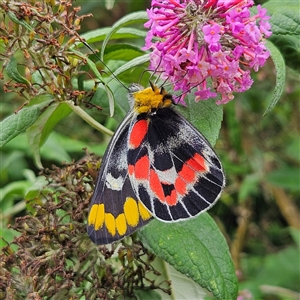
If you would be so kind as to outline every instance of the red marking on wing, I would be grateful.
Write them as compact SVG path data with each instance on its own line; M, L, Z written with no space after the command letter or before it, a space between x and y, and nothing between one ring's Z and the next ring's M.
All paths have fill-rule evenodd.
M187 161L183 166L181 170L178 174L185 182L190 183L195 181L196 176L196 172L192 169L191 168L189 164L189 161Z
M205 165L205 161L203 157L197 153L195 153L195 155L191 158L185 162L181 170L178 174L184 181L188 183L192 183L195 182L197 175L198 172L203 172L207 170L207 168ZM181 184L178 183L179 187L180 185L183 190L183 185L181 181Z
M166 202L168 205L172 206L176 204L177 204L177 193L175 189L172 190L170 195L166 196L165 195L162 185L162 183L159 178L159 177L156 172L152 169L150 171L150 180L149 178L150 186L151 190L155 193L156 197L162 202Z
M177 204L177 194L174 188L169 196L166 197L166 201L168 205L169 204L171 206Z
M165 202L165 197L164 193L160 180L158 176L154 170L150 170L150 176L149 181L151 190L154 192L160 201Z
M140 146L140 145L146 134L148 130L148 122L145 120L141 120L137 122L136 122L133 127L130 134L129 139L129 147L134 149Z
M136 179L141 179L148 180L149 176L150 163L149 158L147 155L145 155L142 157L136 162L135 167L135 174L134 174ZM130 170L129 173L130 175Z
M204 158L199 154L195 152L194 156L185 162L175 181L174 186L177 193L181 195L185 195L187 192L187 185L190 183L194 184L197 178L197 173L207 171L207 167L206 167Z
M205 160L204 157L197 153L192 157L194 158L189 159L187 163L194 169L199 172L202 172L207 171L207 168L205 164Z
M177 177L174 184L175 188L175 189L178 193L182 195L186 194L187 190L187 186L185 181L180 177Z
M128 171L129 175L133 175L135 170L134 167L134 165L128 165Z

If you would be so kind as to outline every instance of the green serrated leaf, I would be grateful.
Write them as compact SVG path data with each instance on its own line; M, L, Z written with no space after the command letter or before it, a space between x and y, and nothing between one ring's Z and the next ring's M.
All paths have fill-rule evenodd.
M19 20L16 16L12 11L8 11L7 14L13 22L22 26L29 30L29 31L34 32L34 29L24 20Z
M177 106L176 109L188 120L206 137L209 142L213 145L215 144L218 137L221 126L221 124L223 117L223 107L220 105L216 105L214 99L203 101L196 103L194 99L195 99L195 95L188 95L185 100L187 107Z
M138 24L147 21L148 19L147 13L143 11L138 11L140 12L135 12L127 15L119 20L112 26L110 31L108 32L106 37L104 41L103 42L101 52L101 60L103 60L104 52L105 52L105 48L112 35L116 32L122 27L124 27L133 24Z
M50 101L48 101L40 104L24 108L17 113L6 118L0 124L0 147L4 146L7 143L15 137L24 131L33 124L44 111L45 108L49 105Z
M44 114L39 117L34 124L27 129L27 136L29 145L33 153L35 162L38 168L42 168L42 165L40 157L40 148L45 142L52 131L55 125L72 112L71 108L67 104L63 103L55 103L46 110Z
M13 56L12 56L9 61L5 69L8 76L12 79L19 83L21 83L25 84L30 85L30 82L19 73L17 66L17 61L15 57Z
M283 58L281 54L275 46L269 41L267 41L267 46L271 54L271 57L274 63L276 71L276 83L274 91L271 102L269 104L264 114L265 115L269 113L273 108L276 104L280 98L284 90L285 86L286 72L285 63Z
M201 286L212 292L216 299L225 300L231 300L237 297L238 284L235 271L225 239L212 219L206 212L198 217L188 221L169 224L154 220L138 232L144 245L160 257L169 263L177 270L191 278Z
M262 6L267 9L268 13L271 17L270 22L272 29L273 35L300 35L300 29L299 6L299 0L290 0L284 1L284 6L281 1L275 0L270 0Z
M300 63L299 65L300 57L300 37L298 36L273 35L272 35L270 39L268 40L272 41L275 46L280 50L281 54L284 58L285 64L292 69L298 72L299 74L300 70Z
M300 9L299 0L293 0L285 1L284 5L279 1L275 0L271 0L262 6L268 10L267 14L271 16L269 21L271 25L272 34L269 38L280 51L284 57L286 65L295 70L300 72L300 66L299 62L300 58L300 22L299 13Z

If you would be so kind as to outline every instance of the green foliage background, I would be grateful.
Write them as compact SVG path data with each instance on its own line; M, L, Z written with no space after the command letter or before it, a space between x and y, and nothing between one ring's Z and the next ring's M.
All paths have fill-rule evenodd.
M221 125L222 112L216 112L215 121L209 115L211 103L199 105L203 114L198 116L189 110L180 109L214 144L220 125L221 129L215 148L224 166L227 179L227 186L222 197L210 213L227 241L239 282L239 299L253 299L276 300L299 299L300 272L299 268L300 228L299 202L300 178L300 152L299 103L300 95L299 72L299 24L299 1L268 1L265 6L271 16L272 32L269 46L273 57L254 77L253 87L246 93L235 95L235 99L223 107L223 121ZM19 233L8 227L19 217L36 216L41 212L35 208L40 202L30 203L29 199L44 200L39 194L46 182L44 176L39 175L38 166L50 167L54 164L64 168L62 162L68 163L88 157L86 164L79 165L83 170L87 166L96 173L98 158L90 157L83 148L102 157L110 136L92 128L84 113L88 114L109 130L114 130L127 111L126 90L115 81L108 83L114 99L108 97L101 84L96 88L93 80L87 80L88 76L82 71L91 72L97 78L97 70L104 66L92 64L98 59L91 53L89 65L83 65L76 76L78 82L71 81L78 90L96 91L86 95L96 107L101 106L103 110L86 107L79 96L81 112L76 113L76 108L65 103L56 103L49 108L51 97L44 95L37 98L22 110L24 114L12 114L25 102L19 93L2 93L0 108L1 120L10 115L10 121L2 123L1 132L15 137L1 148L0 197L1 247L7 247ZM115 74L126 84L141 81L146 86L150 75L140 75L147 66L147 58L141 50L144 36L143 19L134 21L132 27L124 21L118 24L120 19L131 12L144 11L150 4L146 1L75 1L74 6L82 5L80 15L93 12L93 16L82 20L80 33L94 49L100 49L99 53ZM210 216L204 215L199 222L168 230L155 223L142 230L139 237L148 248L160 257L146 262L158 269L163 281L171 278L173 293L170 297L161 291L136 288L134 294L138 299L169 299L203 299L213 295L219 299L230 299L235 292L225 284L218 290L213 288L208 279L212 268L202 263L203 256L196 259L204 269L191 270L193 282L164 262L172 263L173 255L166 242L160 249L156 249L160 236L154 234L156 230L166 236L177 230L183 230L186 235L197 236L193 229L211 224ZM175 265L192 253L192 249L206 248L215 253L213 258L203 258L215 262L226 248L218 244L220 236L206 235L204 231L202 237L195 238L195 246L189 240L187 252L180 252L180 258ZM26 73L22 65L22 55L18 53L5 67L4 79L1 83L1 91L7 90L4 84L10 78L21 84L27 84ZM88 248L96 256L102 251L84 241L78 249L78 255L83 255ZM11 22L22 27L28 23L10 16ZM137 250L125 246L124 256L128 257ZM70 171L72 180L84 178L76 175L76 167ZM123 263L120 252L118 258L129 271L132 262ZM107 42L109 32L111 36L103 54L100 45ZM14 125L26 123L27 133ZM4 274L1 273L0 289L5 287ZM14 252L21 245L12 244L9 251ZM115 101L113 118L109 118L112 108L111 101ZM191 290L190 294L180 295L180 289ZM47 124L40 118L42 111L48 118ZM194 281L213 293L203 292ZM80 45L74 51L89 52ZM5 46L2 39L0 52L5 53ZM90 191L84 190L86 204ZM119 31L115 33L110 27L114 24ZM65 175L58 172L56 182ZM74 295L85 294L82 289ZM227 280L222 269L222 279ZM3 13L3 21L9 20ZM105 284L100 280L98 288ZM1 135L1 142L7 139ZM184 287L176 288L182 282ZM231 269L227 263L225 270ZM126 23L130 29L122 26ZM209 129L212 124L215 131ZM127 70L121 73L122 67ZM84 218L81 222L84 229Z

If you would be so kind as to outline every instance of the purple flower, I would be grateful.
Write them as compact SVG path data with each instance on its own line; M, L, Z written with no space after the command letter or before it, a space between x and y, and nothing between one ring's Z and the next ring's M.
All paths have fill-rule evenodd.
M250 88L253 82L250 76L250 69L258 70L265 62L270 55L264 44L264 39L271 35L269 20L270 17L266 15L266 10L258 6L256 15L251 16L249 9L254 4L253 0L152 0L152 7L147 11L149 20L144 26L150 29L146 38L146 44L144 49L151 49L150 60L150 69L162 72L162 78L170 80L174 86L174 90L181 90L182 94L179 102L184 103L184 96L196 87L196 101L203 100L220 95L221 99L216 104L224 104L233 99L233 92L242 92Z

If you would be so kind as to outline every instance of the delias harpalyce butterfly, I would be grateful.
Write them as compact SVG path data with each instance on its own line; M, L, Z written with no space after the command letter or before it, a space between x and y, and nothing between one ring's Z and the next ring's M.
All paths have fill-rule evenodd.
M191 218L196 216L212 207L219 198L226 182L220 161L209 143L197 129L171 107L173 103L172 95L168 94L164 89L150 83L150 87L144 88L136 83L129 86L129 96L131 103L131 109L117 129L110 142L102 161L94 193L92 197L89 211L87 232L92 241L97 244L108 244L123 238L149 222L153 217L164 222L174 222Z

